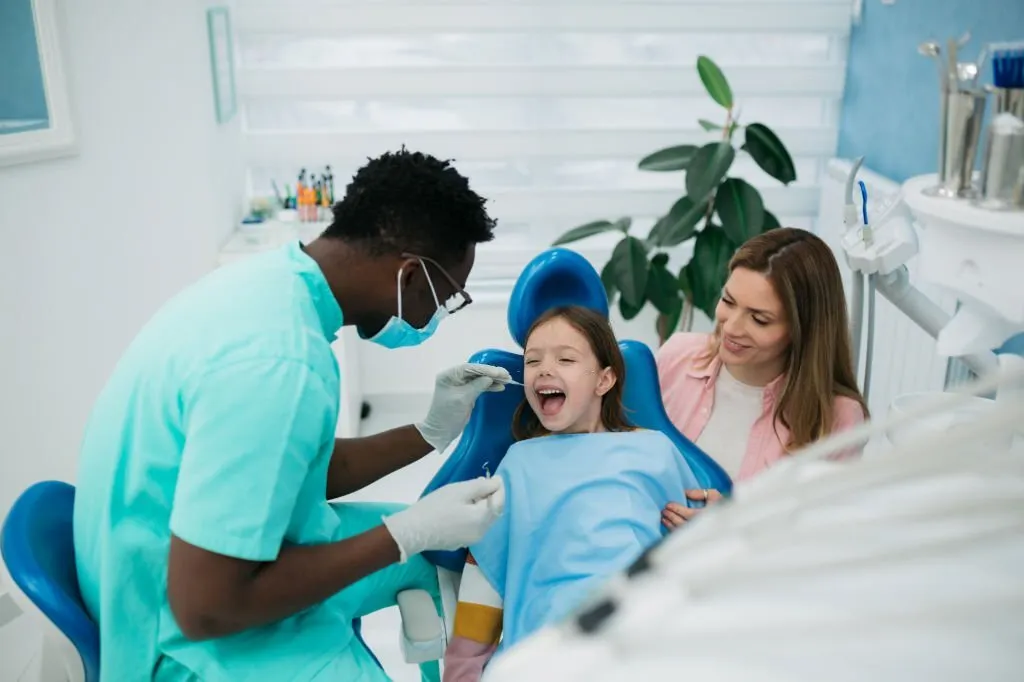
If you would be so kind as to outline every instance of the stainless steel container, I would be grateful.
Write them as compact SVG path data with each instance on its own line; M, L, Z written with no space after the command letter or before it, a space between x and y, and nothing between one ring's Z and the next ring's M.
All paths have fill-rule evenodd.
M981 196L977 202L979 206L990 209L1003 210L1024 210L1024 120L1009 113L1003 113L996 116L989 124L982 170Z
M980 135L986 106L987 94L984 90L964 90L944 93L941 104L938 184L924 191L930 195L951 198L964 198L977 196L972 183L972 176L980 140Z
M994 103L994 114L1006 113L1010 113L1019 118L1024 119L1024 89L1016 88L1002 88L991 86L988 88L993 95Z

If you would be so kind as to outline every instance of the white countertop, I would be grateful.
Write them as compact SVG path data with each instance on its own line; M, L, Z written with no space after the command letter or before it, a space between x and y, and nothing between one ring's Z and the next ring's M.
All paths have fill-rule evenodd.
M328 226L328 222L285 222L273 220L262 223L239 225L219 252L222 259L231 259L273 249L295 240L307 243L316 237Z

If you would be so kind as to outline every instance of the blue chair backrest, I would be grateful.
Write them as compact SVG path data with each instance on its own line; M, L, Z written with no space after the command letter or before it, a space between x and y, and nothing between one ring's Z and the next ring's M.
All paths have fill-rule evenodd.
M82 600L77 576L73 537L73 513L75 490L73 486L60 481L46 481L32 485L16 500L5 521L0 536L0 550L9 575L21 591L57 629L61 631L76 648L82 660L86 682L98 682L100 655L98 627L89 615Z
M563 305L582 305L608 317L608 298L598 273L584 257L570 249L554 248L541 253L527 265L513 289L508 311L509 332L520 347L525 345L527 332L537 318L551 308ZM624 340L619 343L625 362L624 404L629 418L636 426L663 432L673 441L703 487L717 489L727 495L733 487L729 477L717 463L679 432L669 419L663 405L654 355L645 343L633 340ZM484 393L478 400L457 446L425 489L423 495L449 483L467 480L495 471L508 449L514 441L511 428L514 411L524 398L523 387L508 385L504 391ZM523 355L502 350L487 349L470 356L469 362L489 364L505 368L518 383L523 381ZM426 551L423 556L436 565L460 573L466 557L466 549L452 551Z

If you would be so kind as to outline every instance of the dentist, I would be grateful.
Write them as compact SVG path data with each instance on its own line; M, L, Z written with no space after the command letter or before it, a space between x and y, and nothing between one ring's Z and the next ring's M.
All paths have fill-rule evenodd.
M326 231L305 247L297 242L209 274L166 304L135 338L96 401L82 442L74 516L78 576L85 604L100 627L102 679L203 680L209 682L256 680L387 680L352 629L353 619L393 603L399 590L419 588L437 595L436 574L419 552L468 546L480 538L504 507L499 477L444 486L410 506L330 503L448 445L464 428L475 400L483 391L503 389L508 373L492 366L462 365L439 373L429 411L421 422L369 437L336 440L341 376L330 345L343 325L354 325L362 337L387 348L415 346L430 337L442 319L472 302L464 287L474 263L475 245L492 239L494 223L464 177L446 162L404 150L370 160L353 178Z

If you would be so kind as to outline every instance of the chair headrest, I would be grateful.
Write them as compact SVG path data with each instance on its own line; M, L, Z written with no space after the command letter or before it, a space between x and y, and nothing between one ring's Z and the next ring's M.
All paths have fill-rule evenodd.
M609 313L607 294L599 274L585 257L572 250L558 247L541 252L527 264L514 286L509 303L507 316L509 332L519 346L524 348L527 333L534 321L551 308L566 305L577 305L589 308L607 318Z

